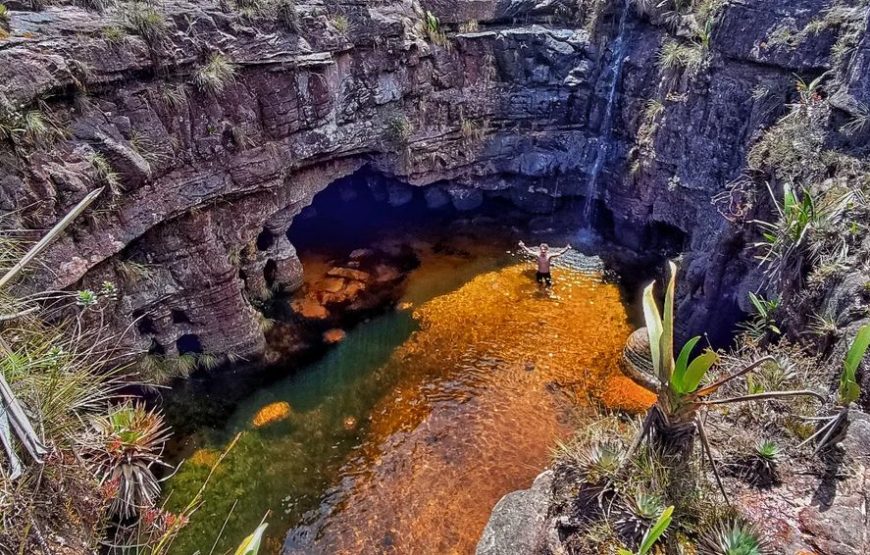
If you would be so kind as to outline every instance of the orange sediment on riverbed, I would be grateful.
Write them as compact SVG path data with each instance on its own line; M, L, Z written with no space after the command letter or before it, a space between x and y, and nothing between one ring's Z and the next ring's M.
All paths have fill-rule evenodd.
M559 268L555 273L557 284L552 294L537 290L527 265L515 265L477 276L459 289L419 305L414 313L422 328L395 352L388 364L403 368L405 377L371 413L370 440L347 472L359 478L330 520L317 547L332 553L376 552L388 546L398 553L471 553L494 504L505 492L526 487L548 463L553 445L573 431L576 401L596 400L609 406L638 411L652 404L653 396L619 374L621 350L631 330L617 287L603 282L596 276Z

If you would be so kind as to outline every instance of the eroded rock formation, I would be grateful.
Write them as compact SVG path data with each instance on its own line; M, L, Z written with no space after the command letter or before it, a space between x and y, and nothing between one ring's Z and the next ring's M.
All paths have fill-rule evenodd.
M0 43L0 97L6 114L40 110L66 132L50 149L5 145L0 190L7 228L46 229L88 191L102 185L109 189L88 217L46 253L46 271L33 275L33 286L52 288L96 288L104 279L120 284L119 328L140 317L133 341L139 348L176 352L179 337L194 335L206 352L261 355L265 341L249 299L262 297L267 286L299 286L301 266L285 233L297 213L326 185L365 166L413 185L437 184L427 195L433 205L451 202L459 208L475 207L484 193L506 196L533 213L546 213L566 197L585 195L591 165L599 151L612 40L621 7L618 2L592 16L593 3L511 1L385 0L298 3L292 22L248 12L231 3L171 1L156 8L165 18L165 34L132 29L129 4L120 4L101 14L71 5L33 12L11 3L11 35ZM757 282L746 230L725 219L711 200L745 172L747 148L778 118L794 87L794 72L813 76L829 68L838 29L826 29L791 44L769 38L783 28L799 30L827 7L826 0L729 2L718 18L705 71L663 73L656 59L664 37L691 33L690 24L630 13L627 25L627 56L619 84L612 142L597 190L601 228L630 246L650 247L659 239L686 244L680 306L686 330L706 330L725 337L740 314L747 286ZM863 78L868 61L866 37L862 37L833 96L842 113L870 100ZM217 53L236 67L234 78L216 86L204 85L200 74ZM643 114L650 100L663 104L664 112L653 120ZM426 30L426 9L440 19L440 28Z

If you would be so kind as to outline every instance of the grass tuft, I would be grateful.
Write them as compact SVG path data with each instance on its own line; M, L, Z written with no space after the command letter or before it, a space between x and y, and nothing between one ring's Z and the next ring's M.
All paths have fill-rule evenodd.
M205 65L197 70L194 76L194 83L201 91L210 93L217 94L224 90L235 78L235 67L226 56L220 53L216 53L211 55Z
M128 4L124 4L124 21L125 25L131 32L140 36L144 39L149 46L155 48L162 44L166 39L170 30L163 14L154 7L144 2L137 0Z

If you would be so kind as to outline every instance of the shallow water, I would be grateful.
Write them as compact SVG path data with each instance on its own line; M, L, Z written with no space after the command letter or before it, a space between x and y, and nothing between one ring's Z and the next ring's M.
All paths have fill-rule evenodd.
M223 553L251 531L269 510L269 537L261 553L471 553L493 506L504 493L527 486L548 461L555 441L571 433L575 413L593 398L612 406L639 410L651 399L616 371L618 355L630 329L617 286L603 282L597 273L566 268L555 269L557 284L553 294L540 293L533 282L530 265L493 246L475 246L471 256L428 253L410 279L401 310L392 311L357 327L321 360L246 399L225 427L197 435L198 448L168 485L168 508L177 510L196 491L220 452L238 432L240 439L208 485L203 506L174 545L173 553L209 552L224 519L231 514L216 553ZM586 261L572 257L573 267Z

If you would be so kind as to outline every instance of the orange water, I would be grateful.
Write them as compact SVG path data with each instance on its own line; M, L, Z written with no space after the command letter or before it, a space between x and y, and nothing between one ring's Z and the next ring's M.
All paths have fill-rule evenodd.
M405 300L418 328L369 369L361 354L337 357L349 379L331 367L319 380L335 379L335 391L293 399L307 384L295 382L258 397L241 411L234 430L244 431L239 447L230 455L210 519L218 518L234 495L240 499L232 522L239 522L235 536L252 527L269 508L271 534L263 553L280 553L284 531L292 529L284 549L291 553L389 553L426 554L472 553L494 504L504 494L527 486L548 463L554 442L569 435L578 421L575 414L593 399L617 407L640 411L653 399L618 373L618 356L630 329L617 286L603 282L598 274L555 268L556 287L551 294L537 290L531 266L489 249L471 258L429 253L412 277ZM285 420L258 429L251 423L261 409L285 400L293 407ZM180 538L182 546L201 546L211 529L206 521L198 523L201 540ZM353 330L339 349L352 346L358 332ZM181 486L189 476L175 479Z
M650 398L614 373L622 344L630 331L617 288L591 275L561 269L555 294L541 294L530 279L528 266L521 264L480 275L455 292L432 299L414 311L422 329L396 351L389 363L407 369L407 376L374 408L370 436L361 453L347 464L342 473L358 480L327 521L316 544L320 553L376 553L391 547L397 553L472 553L494 503L508 491L526 486L547 463L553 443L571 433L571 408L564 390L593 392L629 408L643 408Z

